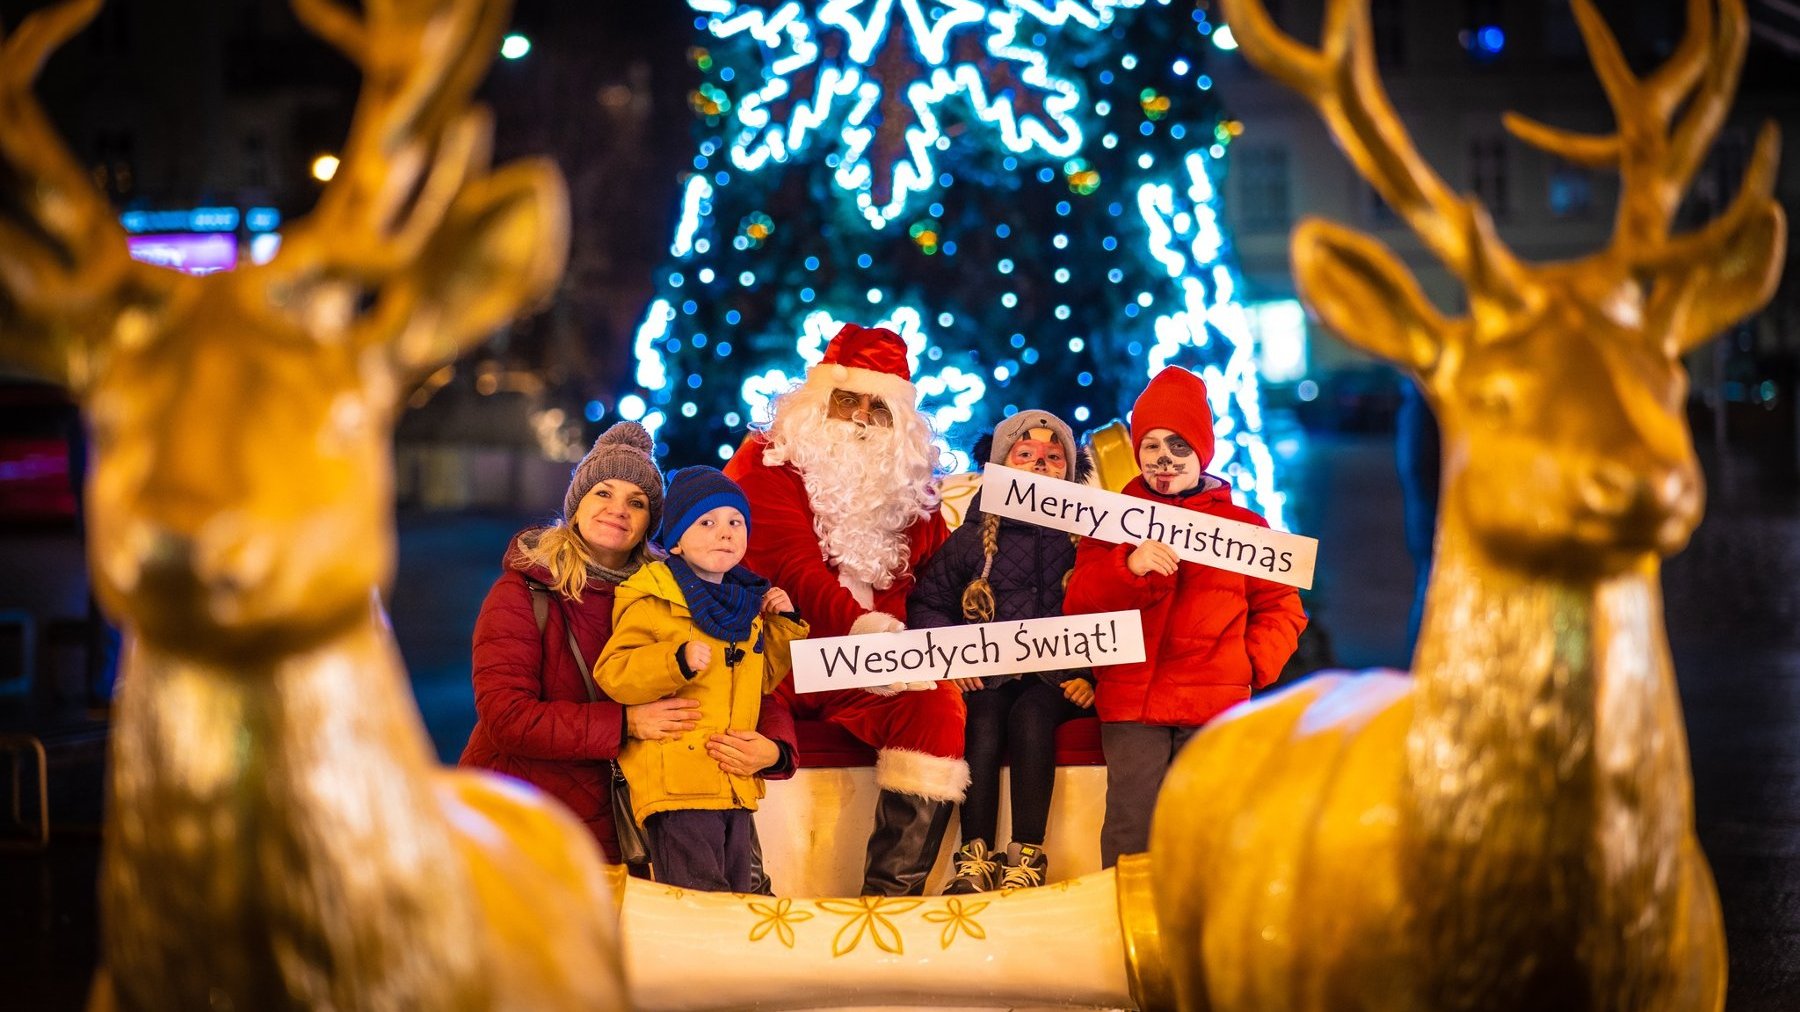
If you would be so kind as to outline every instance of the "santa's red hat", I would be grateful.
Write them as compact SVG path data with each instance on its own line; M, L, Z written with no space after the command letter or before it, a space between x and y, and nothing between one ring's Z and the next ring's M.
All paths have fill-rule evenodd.
M1168 366L1155 375L1134 404L1129 421L1134 454L1148 432L1155 429L1167 429L1186 440L1199 456L1202 469L1210 465L1215 451L1214 425L1205 384L1198 376L1180 366Z
M912 383L905 342L899 335L889 329L845 323L829 342L822 358L808 373L807 384L882 397L894 409L912 408L917 402L916 389Z

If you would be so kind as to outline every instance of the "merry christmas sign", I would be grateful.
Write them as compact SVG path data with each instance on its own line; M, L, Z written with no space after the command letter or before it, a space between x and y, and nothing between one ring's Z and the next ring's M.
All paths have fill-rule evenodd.
M1108 542L1134 545L1149 538L1170 545L1182 559L1303 589L1312 587L1318 541L1309 538L1002 466L989 466L984 470L981 498L982 511Z
M849 688L879 686L905 681L929 681L1103 666L1145 660L1139 612L1120 611L1085 615L801 640L792 643L794 689L800 693Z

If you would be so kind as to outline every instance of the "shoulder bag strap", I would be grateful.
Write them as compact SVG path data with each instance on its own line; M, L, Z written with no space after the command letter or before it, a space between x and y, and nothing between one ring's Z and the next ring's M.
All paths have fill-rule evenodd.
M598 694L591 669L582 655L570 621L560 598L549 587L538 581L527 577L525 581L532 594L533 613L541 634L547 626L547 613L552 600L563 618L568 646L575 661L590 702L598 702Z

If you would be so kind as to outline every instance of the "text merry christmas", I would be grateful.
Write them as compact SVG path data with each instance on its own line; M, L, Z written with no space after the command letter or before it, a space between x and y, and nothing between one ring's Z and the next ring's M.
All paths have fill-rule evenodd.
M1153 539L1169 545L1184 560L1304 589L1311 588L1317 549L1317 540L1003 466L989 466L983 471L982 511L1104 541L1131 544Z

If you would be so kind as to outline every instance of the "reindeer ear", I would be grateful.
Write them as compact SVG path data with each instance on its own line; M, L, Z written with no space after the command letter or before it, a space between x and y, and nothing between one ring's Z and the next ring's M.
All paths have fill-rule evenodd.
M1786 246L1786 222L1782 207L1771 199L1724 236L1711 255L1679 266L1680 274L1666 282L1675 287L1672 301L1676 315L1669 330L1677 354L1695 348L1768 303L1780 279Z
M1292 243L1295 279L1302 299L1329 327L1351 345L1421 375L1428 373L1435 363L1449 325L1424 296L1408 269L1378 240L1320 220L1308 219L1297 226Z
M562 275L568 250L568 200L560 172L546 160L516 161L462 189L421 259L411 268L412 311L395 347L402 368L416 372L432 369L485 340L493 330L547 298Z

